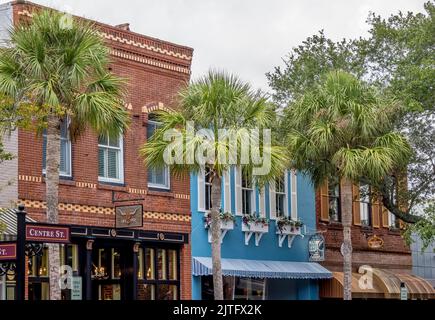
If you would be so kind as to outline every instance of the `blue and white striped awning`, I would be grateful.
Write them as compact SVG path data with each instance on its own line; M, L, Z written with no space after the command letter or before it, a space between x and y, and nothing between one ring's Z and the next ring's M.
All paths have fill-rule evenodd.
M276 261L262 260L231 259L222 259L222 272L224 276L252 277L253 278L276 278L299 279L327 279L332 278L332 273L317 263L311 262ZM193 257L192 268L194 276L203 276L212 275L212 261L211 257Z

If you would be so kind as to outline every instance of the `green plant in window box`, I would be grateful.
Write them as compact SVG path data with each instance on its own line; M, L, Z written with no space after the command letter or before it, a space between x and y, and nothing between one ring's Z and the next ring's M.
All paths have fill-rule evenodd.
M269 224L269 219L266 219L268 218L258 216L257 213L252 213L254 214L247 214L243 215L242 220L243 223L248 227L249 227L250 223L258 224L262 224L264 226L268 226Z
M301 230L299 229L303 226L303 222L299 220L292 220L291 218L287 217L281 217L277 222L277 226L280 232L282 233L285 227L289 226L291 231L291 232L295 232Z
M225 222L229 222L232 221L235 225L236 220L236 216L229 212L222 212L221 211L220 216L221 221ZM211 217L210 213L207 213L204 217L205 227L208 228L210 227L211 223Z

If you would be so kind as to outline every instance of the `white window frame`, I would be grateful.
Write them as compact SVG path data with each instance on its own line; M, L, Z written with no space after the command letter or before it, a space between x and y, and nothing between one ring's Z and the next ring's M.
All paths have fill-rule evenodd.
M68 171L70 172L60 171L60 165L59 168L59 176L67 178L71 178L72 176L72 145L69 130L68 130L70 122L68 118L67 119L67 128L66 130L67 134L67 138L62 138L64 137L60 136L60 142L65 141L66 141L66 147L67 153L65 156L67 163ZM46 175L46 168L47 148L47 144L45 147L45 167L42 171L43 175ZM47 133L45 129L42 135L45 140L46 145L47 143ZM60 158L59 160L59 165L60 163ZM62 149L59 151L62 152Z
M212 183L211 181L207 181L206 176L211 174L211 172L210 170L207 174L207 170L205 167L204 172L204 208L206 213L211 212L212 207L211 196L212 187ZM207 186L209 186L210 193L209 196L209 200L210 204L208 210L207 207Z
M255 202L256 196L256 188L254 187L254 183L255 182L251 181L251 186L250 188L246 187L243 186L243 170L240 170L241 177L241 183L242 203L242 213L245 214L254 214L252 213L256 212L256 200ZM243 199L243 195L244 191L250 191L250 198L249 200L251 212L244 212L243 210L244 204Z
M148 182L148 188L170 190L171 183L170 180L170 173L169 166L165 166L164 169L165 180L165 184L157 184ZM161 124L160 122L152 120L148 120L147 125L152 125L158 128ZM147 168L147 179L148 177L149 171L156 170L156 169L151 168ZM147 139L149 138L147 135Z
M119 139L119 147L113 147L109 145L101 145L98 141L98 154L100 148L110 149L119 150L120 154L118 158L118 163L119 177L118 179L114 178L103 177L98 174L98 181L102 182L113 183L118 183L116 184L124 183L124 139L122 134L121 133L118 139ZM105 174L107 173L108 167L108 158L106 155L105 160L106 163L104 164L105 170Z
M286 217L286 207L288 204L286 192L286 181L285 177L286 173L281 177L279 179L280 181L282 178L282 191L279 191L278 184L278 179L276 179L275 182L275 198L276 198L275 202L275 206L277 207L278 203L278 199L279 197L283 197L283 207L282 209L283 211L281 215L279 215L277 208L275 208L275 214L276 218Z
M393 213L388 210L388 223L389 227L396 228L396 222L397 218L396 217Z

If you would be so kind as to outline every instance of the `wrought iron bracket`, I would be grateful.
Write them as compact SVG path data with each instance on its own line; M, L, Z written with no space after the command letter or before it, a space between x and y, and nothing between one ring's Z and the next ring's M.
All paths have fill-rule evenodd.
M31 257L35 256L40 257L43 255L43 244L37 243L26 243L25 248L25 252L26 256Z
M0 276L4 276L9 273L12 272L15 274L16 268L16 263L14 262L5 262L0 264Z

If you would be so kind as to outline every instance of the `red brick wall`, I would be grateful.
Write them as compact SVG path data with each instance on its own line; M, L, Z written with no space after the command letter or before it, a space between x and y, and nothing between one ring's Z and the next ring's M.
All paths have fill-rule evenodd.
M87 130L79 139L72 144L72 180L61 180L59 191L59 201L63 206L60 211L60 223L114 227L115 220L113 212L112 191L116 191L116 196L125 199L143 198L143 201L126 202L121 205L143 203L144 212L160 213L156 215L145 216L143 229L150 230L190 233L190 189L188 177L180 178L171 177L171 188L169 192L148 191L146 168L138 152L139 147L145 142L147 115L143 107L156 105L173 106L173 99L178 90L189 82L192 49L118 29L114 27L98 23L97 27L108 36L107 43L114 50L118 50L118 56L112 55L111 69L116 74L126 79L128 84L128 95L125 102L132 115L131 127L124 137L124 187L105 185L98 182L98 154L97 137L91 130ZM18 161L19 181L18 190L19 198L26 206L30 216L39 221L45 221L44 203L45 197L45 185L42 173L42 139L33 132L20 130L19 135L19 157ZM181 252L181 281L182 285L181 299L191 298L191 267L190 244L184 246ZM29 19L31 11L40 6L14 3L14 21L21 19ZM123 50L124 56L119 56L119 50ZM98 213L98 208L104 209Z
M405 269L410 270L412 267L412 261L410 249L405 243L399 232L395 232L383 227L366 230L353 224L351 233L353 250L353 269L355 273L360 265L369 265L373 267L392 269ZM340 251L340 247L343 240L343 234L341 225L337 224L331 224L320 220L320 192L316 191L316 211L317 227L319 231L323 232L325 239L326 248L324 266L333 271L342 271L343 260ZM384 246L380 249L370 249L367 241L369 237L375 235L384 240Z

